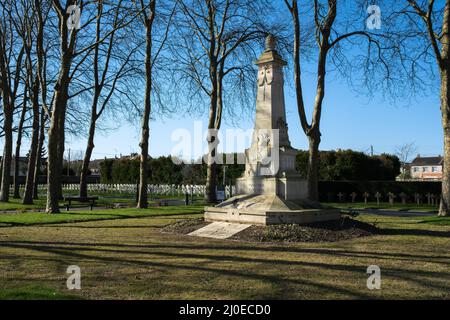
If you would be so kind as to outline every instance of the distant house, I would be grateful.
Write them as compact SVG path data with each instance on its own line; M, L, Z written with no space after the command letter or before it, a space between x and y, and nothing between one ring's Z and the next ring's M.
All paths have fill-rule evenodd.
M432 157L422 157L419 155L411 162L410 166L411 178L419 180L442 180L443 172L443 164L444 162L442 156Z

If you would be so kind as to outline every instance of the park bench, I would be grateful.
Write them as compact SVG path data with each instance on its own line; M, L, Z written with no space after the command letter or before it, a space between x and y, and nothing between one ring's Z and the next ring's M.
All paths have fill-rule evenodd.
M70 207L72 201L74 201L82 203L89 203L90 209L92 211L94 204L95 206L95 201L99 199L99 197L97 196L89 196L85 197L75 196L64 196L64 200L66 203L66 210L69 211Z

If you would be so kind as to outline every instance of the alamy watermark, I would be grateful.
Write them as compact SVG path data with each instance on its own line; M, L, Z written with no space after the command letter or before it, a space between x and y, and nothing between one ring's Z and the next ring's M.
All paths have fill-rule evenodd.
M375 5L369 5L367 9L367 14L368 12L369 16L366 20L366 26L369 30L380 29L381 29L382 20L381 19L381 10L379 6Z
M81 10L79 6L75 5L70 5L67 9L66 13L69 15L66 23L69 30L78 29L82 28L81 27Z
M66 282L67 289L70 290L75 290L73 289L80 290L81 288L81 270L79 266L75 265L71 265L67 268L66 273L70 274Z
M277 173L279 168L280 136L280 129L257 129L253 130L233 129L227 129L220 132L215 129L211 129L203 130L202 122L195 120L193 133L189 130L184 128L180 128L173 131L171 135L171 141L176 143L171 150L171 155L172 161L176 164L199 164L203 163L230 164L250 164L256 168L261 175L272 175ZM237 153L237 150L244 150L250 143L250 148L244 153ZM236 152L237 156L233 156Z
M381 288L381 270L379 266L377 265L369 265L367 269L367 274L371 274L370 275L367 280L367 288L370 290L380 290Z

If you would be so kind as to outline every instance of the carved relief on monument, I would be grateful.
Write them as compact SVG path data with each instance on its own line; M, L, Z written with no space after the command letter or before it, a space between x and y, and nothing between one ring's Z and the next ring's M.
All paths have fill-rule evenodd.
M273 82L273 70L272 66L268 65L264 65L266 66L261 67L258 76L258 94L257 96L259 101L267 101L271 99L270 95L269 86L271 86Z
M257 151L256 155L257 161L264 165L268 165L270 162L270 157L271 151L270 153L271 143L271 138L269 134L270 133L264 132L260 134L259 135L257 139Z

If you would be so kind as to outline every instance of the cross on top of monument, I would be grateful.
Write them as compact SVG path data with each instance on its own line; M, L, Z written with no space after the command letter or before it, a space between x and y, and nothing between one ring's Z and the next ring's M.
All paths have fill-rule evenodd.
M268 34L265 41L265 51L275 51L276 49L276 38L272 34Z
M266 37L265 44L265 50L263 53L255 63L255 64L259 65L269 63L273 63L274 65L285 66L287 65L287 62L283 60L283 59L278 53L276 50L276 37L270 34Z

